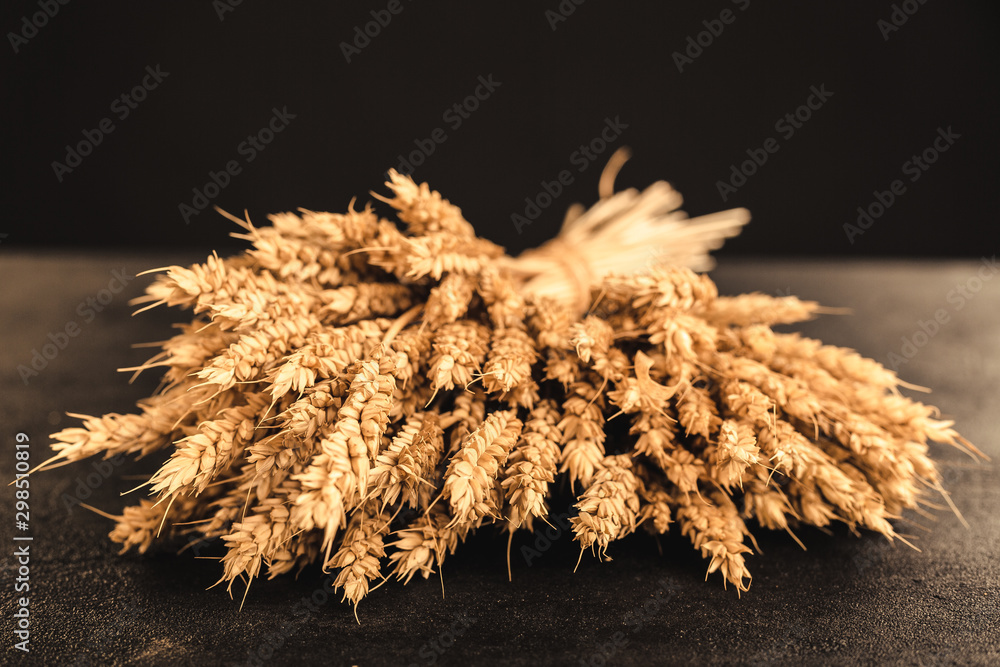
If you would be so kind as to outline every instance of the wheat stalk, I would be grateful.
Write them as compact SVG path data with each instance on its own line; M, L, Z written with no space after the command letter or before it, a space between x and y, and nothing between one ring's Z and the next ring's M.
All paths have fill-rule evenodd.
M391 171L386 201L404 226L379 216L370 204L341 214L306 211L273 215L265 228L231 216L252 248L240 256L162 269L136 304L179 306L194 313L149 361L126 372L164 368L164 384L132 414L75 415L82 423L52 435L55 454L42 468L97 455L161 455L161 466L145 485L152 496L116 515L111 540L144 553L161 537L184 535L193 544L220 537L226 546L220 583L279 575L315 562L339 570L335 585L355 607L380 578L383 557L399 580L430 576L471 532L496 521L511 533L545 522L561 475L578 495L571 520L575 539L602 559L640 524L655 535L678 529L737 592L747 591L753 526L792 532L799 526L840 523L905 541L891 523L907 509L923 513L936 493L951 503L927 443L944 442L983 458L934 408L901 395L898 375L853 351L771 329L831 311L810 301L757 294L719 296L712 280L693 271L710 265L708 252L747 221L741 209L688 220L678 209L681 198L667 183L613 194L613 180L624 159L617 154L601 179L602 200L587 211L572 207L558 238L515 259L477 235L459 208L425 185ZM607 438L608 421L627 420L628 436Z

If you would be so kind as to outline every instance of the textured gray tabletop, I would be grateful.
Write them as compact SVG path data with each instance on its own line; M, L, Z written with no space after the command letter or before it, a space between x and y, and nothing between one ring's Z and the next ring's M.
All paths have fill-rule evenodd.
M359 626L350 607L330 599L303 615L302 598L326 599L319 570L255 584L242 611L220 588L205 591L220 575L219 563L167 548L145 555L117 555L107 520L65 502L67 497L87 495L86 502L114 513L133 501L118 495L156 468L156 460L101 467L85 461L32 477L30 532L30 654L14 650L16 550L13 487L0 494L3 663L16 664L444 664L1000 664L1000 481L994 464L976 465L958 451L935 447L955 502L972 527L966 530L952 514L940 512L929 533L901 522L898 531L916 535L920 553L871 534L856 538L845 531L799 530L805 552L786 534L755 530L763 553L748 559L754 582L742 599L705 574L705 563L678 534L657 542L635 534L612 549L609 564L587 559L573 572L578 550L570 538L560 533L530 564L514 556L513 581L507 581L504 538L484 530L444 565L445 598L436 579L382 587L361 604ZM948 263L727 260L713 273L723 294L750 291L798 295L854 310L852 315L826 316L797 328L828 343L846 345L898 369L904 380L935 389L929 398L978 448L1000 461L1000 306L1000 272L992 259ZM16 433L28 434L33 464L47 457L48 434L73 423L64 413L124 412L157 386L152 374L130 385L117 369L144 360L147 350L130 348L130 343L163 340L187 314L160 309L132 318L127 303L150 279L127 276L165 263L199 261L201 256L106 256L10 254L6 247L0 257L0 315L3 321L0 479L14 478ZM29 375L33 353L51 342L43 369Z

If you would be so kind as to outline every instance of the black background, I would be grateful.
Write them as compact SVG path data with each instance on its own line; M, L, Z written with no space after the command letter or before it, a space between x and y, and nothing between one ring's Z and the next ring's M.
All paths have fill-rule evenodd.
M263 222L267 213L303 207L341 212L353 196L365 201L400 155L441 126L448 135L415 174L461 206L480 233L517 251L553 236L568 204L595 200L597 177L610 148L520 235L509 218L570 164L570 154L598 135L607 116L629 125L615 145L630 145L635 156L618 179L622 188L670 179L686 197L685 208L692 216L744 205L755 215L752 225L720 254L978 257L995 249L997 159L996 2L908 2L919 9L885 39L878 23L893 14L891 2L749 2L629 3L588 0L553 28L545 12L559 9L558 1L510 3L410 2L348 63L340 47L388 3L242 3L226 13L208 2L68 3L14 53L10 34L23 31L22 18L40 11L34 2L6 2L2 14L4 204L0 208L4 245L209 249L235 247L232 224L208 209L185 223L177 208L230 160L239 159L244 169L211 203ZM899 177L908 189L869 230L850 244L842 226ZM777 137L781 148L725 203L715 185L769 137ZM901 172L903 163L932 144L939 127L950 127L962 137L914 184ZM51 165L107 117L116 128L60 183ZM266 125L274 108L286 108L296 119L249 165L237 145ZM834 95L788 140L775 131L775 121L805 102L811 86L823 85ZM727 8L736 18L680 73L672 57ZM502 85L455 130L441 116L475 90L478 76L491 76ZM141 82L149 65L170 73L124 120L111 111L112 102Z

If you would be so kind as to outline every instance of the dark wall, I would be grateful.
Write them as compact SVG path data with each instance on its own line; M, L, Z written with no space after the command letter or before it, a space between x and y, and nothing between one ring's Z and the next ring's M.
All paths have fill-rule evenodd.
M380 187L383 173L421 145L428 154L414 173L460 205L482 234L517 251L554 235L566 207L574 201L593 202L599 171L614 146L629 145L635 156L619 177L621 186L644 186L660 178L672 181L686 197L685 209L693 216L736 205L749 207L755 220L723 253L978 257L996 250L997 116L997 10L995 1L764 2L760 0L625 3L606 0L472 3L375 0L370 3L89 3L6 2L2 20L4 198L0 228L3 246L231 247L234 226L211 210L193 211L207 202L262 222L267 213L300 207L338 211ZM566 168L573 182L520 234L510 219ZM621 123L609 148L592 159L575 151L600 136L608 118ZM889 206L866 229L844 230L880 196ZM245 141L271 123L276 111L289 116L262 150ZM236 172L208 202L194 194L228 165ZM346 50L374 13L385 23L374 36ZM764 161L744 182L730 179L749 153ZM478 89L483 100L464 118L452 108ZM798 125L781 119L811 101L810 119ZM912 163L927 149L933 164ZM67 155L80 141L86 156Z

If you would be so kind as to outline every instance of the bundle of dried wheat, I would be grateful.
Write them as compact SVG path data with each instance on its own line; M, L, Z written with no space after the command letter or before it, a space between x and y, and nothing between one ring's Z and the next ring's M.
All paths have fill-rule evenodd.
M707 253L748 219L742 209L688 221L676 209L681 199L666 183L610 196L613 169L602 181L603 200L587 212L572 211L558 240L516 259L475 233L458 208L427 187L392 172L389 199L405 229L366 208L340 213L275 214L266 228L238 219L253 249L235 257L164 269L139 302L191 308L195 316L142 368L165 367L164 387L133 414L93 417L53 435L56 461L122 454L165 456L163 464L147 483L154 498L125 509L110 537L127 549L147 550L161 532L225 541L223 582L252 581L265 567L269 578L315 562L338 573L335 584L354 605L391 573L403 581L432 574L473 530L493 522L512 532L546 520L554 481L565 474L578 497L571 525L581 548L604 558L612 543L638 529L664 534L675 524L737 591L747 590L748 519L772 530L839 522L899 538L889 520L921 504L930 490L946 495L926 443L939 440L978 453L929 407L899 395L897 375L852 351L769 328L806 319L820 311L814 302L756 294L722 298L709 278L680 265L706 266ZM605 422L614 417L629 421L631 438L606 441Z

